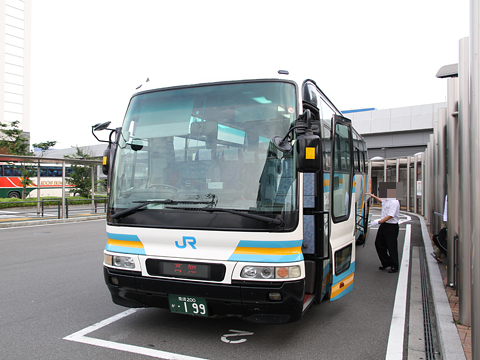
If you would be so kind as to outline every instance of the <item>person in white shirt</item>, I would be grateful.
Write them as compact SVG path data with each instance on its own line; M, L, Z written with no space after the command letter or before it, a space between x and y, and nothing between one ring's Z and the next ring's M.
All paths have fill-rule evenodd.
M383 190L383 184L390 184L388 183L380 183L380 187L379 192L380 198L370 193L365 194L372 197L382 205L381 219L373 221L368 225L373 226L379 224L379 226L376 237L375 244L378 256L381 262L380 270L384 270L390 267L389 273L397 273L399 265L398 250L399 216L400 204L396 197L395 193L386 194ZM392 190L390 187L388 191Z

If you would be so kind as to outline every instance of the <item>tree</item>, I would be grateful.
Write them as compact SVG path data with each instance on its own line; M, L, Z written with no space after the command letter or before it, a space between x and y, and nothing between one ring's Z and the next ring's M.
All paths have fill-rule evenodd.
M37 172L36 169L30 166L26 166L23 162L21 165L21 175L20 182L22 185L22 199L26 199L26 187L33 184L33 182L30 178L35 176Z
M29 140L23 136L23 132L19 127L20 122L17 120L7 124L0 122L0 153L8 155L30 155L32 154L29 148ZM36 171L30 167L27 166L22 162L20 166L21 172L21 176L20 181L23 187L22 196L23 200L26 196L26 187L34 183L30 178L35 176ZM34 145L39 145L48 146L45 150L56 144L56 141L47 141L47 142L36 144Z
M14 121L8 125L0 122L0 138L0 153L11 155L29 155L29 141L22 134L23 130L19 129L19 120Z
M56 145L56 141L45 141L47 142L35 143L31 145L35 148L38 148L42 150L42 157L44 153L44 152Z
M66 180L68 184L72 185L72 188L70 190L71 193L78 194L83 197L89 197L92 189L92 180L91 175L92 169L92 165L82 165L72 164L71 167L72 172ZM77 152L75 155L71 156L66 155L65 158L78 159L92 159L93 157L88 154L88 153L77 147Z

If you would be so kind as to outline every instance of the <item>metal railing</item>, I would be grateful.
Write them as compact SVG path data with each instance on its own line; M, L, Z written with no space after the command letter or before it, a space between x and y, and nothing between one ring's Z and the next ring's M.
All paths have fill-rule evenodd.
M62 219L62 199L43 199L41 200L35 200L20 202L1 202L0 204L16 205L16 206L4 208L0 207L4 212L8 212L7 216L18 215L18 217L11 217L12 222L18 220L20 216L31 218L51 218ZM87 199L66 199L65 210L65 217L67 218L75 216L86 216L94 214L105 214L107 202L105 197L86 200ZM74 205L78 203L82 201L82 204ZM9 218L2 220L7 222ZM80 205L87 205L83 207Z
M83 202L83 204L78 205L74 205L76 211L85 211L90 210L94 214L98 214L98 202L103 203L103 212L101 213L106 213L106 205L107 203L106 198L95 198L91 200L90 201L89 207L84 207L80 208L81 205L87 205L85 199L66 199L66 218L69 218L69 207L75 203L76 202ZM86 214L81 214L79 215L75 215L78 216L82 216Z

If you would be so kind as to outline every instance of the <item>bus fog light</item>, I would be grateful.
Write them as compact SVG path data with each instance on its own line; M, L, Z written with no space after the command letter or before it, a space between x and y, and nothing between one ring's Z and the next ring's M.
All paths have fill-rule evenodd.
M113 276L114 277L110 277L111 284L114 285L118 285L119 283L119 282L118 278Z
M269 295L269 299L273 301L281 301L282 299L281 293L277 292L271 292L267 295Z

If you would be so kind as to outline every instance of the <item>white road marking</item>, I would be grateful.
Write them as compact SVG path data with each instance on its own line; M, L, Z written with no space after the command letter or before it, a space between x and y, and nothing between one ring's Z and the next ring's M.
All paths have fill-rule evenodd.
M127 352L144 355L156 358L168 360L206 360L202 358L194 357L158 350L110 341L85 336L88 334L128 316L142 309L130 309L125 311L95 324L65 337L62 339L77 342L102 347Z
M233 334L224 334L221 338L222 341L226 343L236 344L245 342L248 340L246 339L232 340L226 339L229 337L238 337L243 336L254 335L254 333L252 332L248 332L239 330L235 330L232 329L228 330L235 333Z
M388 343L387 347L386 360L403 360L403 350L407 300L410 254L411 232L411 224L407 224L406 228L403 252L402 258L402 262L400 266L393 312L389 335Z

